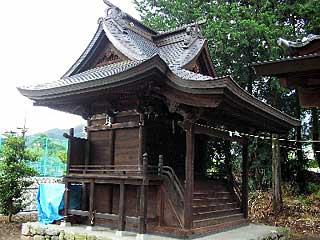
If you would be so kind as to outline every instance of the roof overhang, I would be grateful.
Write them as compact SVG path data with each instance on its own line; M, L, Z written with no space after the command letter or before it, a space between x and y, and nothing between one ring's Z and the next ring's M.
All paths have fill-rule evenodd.
M297 57L293 57L286 59L275 61L260 63L256 63L252 65L258 75L267 76L275 76L279 78L282 86L288 88L294 88L298 90L299 99L302 106L307 107L320 107L320 54L313 54L311 55L301 56Z
M285 59L281 59L279 60L252 64L255 70L257 75L266 76L284 76L290 73L296 73L310 71L319 70L320 68L320 55L318 54L313 54L309 55L296 57L292 57Z

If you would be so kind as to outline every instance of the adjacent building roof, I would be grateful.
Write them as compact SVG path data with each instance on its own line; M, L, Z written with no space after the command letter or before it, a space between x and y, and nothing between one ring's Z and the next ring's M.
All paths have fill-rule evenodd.
M305 107L320 107L320 36L316 35L308 35L307 37L296 41L295 42L286 40L281 38L278 41L278 45L286 49L289 55L287 58L280 59L271 61L259 62L252 64L257 74L263 76L274 76L279 77L282 86L297 89L301 105Z

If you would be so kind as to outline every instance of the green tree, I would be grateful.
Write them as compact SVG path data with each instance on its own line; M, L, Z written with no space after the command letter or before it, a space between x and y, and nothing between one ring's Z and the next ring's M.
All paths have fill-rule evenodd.
M26 165L26 161L34 161L37 159L37 155L29 151L25 146L25 139L22 137L14 135L6 135L6 139L2 147L0 154L0 213L8 217L8 221L11 222L12 220L12 216L18 213L25 207L25 203L24 194L26 190L32 183L28 178L36 175L35 170L31 168Z
M316 11L320 9L320 1L314 0L263 0L259 1L245 0L219 0L215 1L205 0L178 0L174 1L160 0L134 0L145 24L158 30L162 30L195 21L206 20L206 23L202 26L204 34L209 43L209 47L218 75L230 75L244 88L259 99L301 120L304 114L295 92L281 87L278 78L265 78L257 77L250 66L253 62L269 60L285 57L289 54L279 47L276 42L279 37L294 40L301 38L309 33L319 33L319 15ZM304 155L298 150L295 158L285 157L291 166L295 166L294 172L301 172L307 166ZM271 147L258 148L252 147L251 156L266 156L270 155ZM289 134L290 138L301 139L303 128L298 128ZM260 164L251 165L251 172L259 172L254 168L261 168ZM265 164L271 166L270 156ZM286 175L294 176L294 174L286 173ZM255 163L251 159L250 163Z
M66 163L67 153L66 145L64 141L49 138L47 134L41 134L33 140L29 145L34 151L38 152L39 155L42 156L53 159L59 159L62 163Z

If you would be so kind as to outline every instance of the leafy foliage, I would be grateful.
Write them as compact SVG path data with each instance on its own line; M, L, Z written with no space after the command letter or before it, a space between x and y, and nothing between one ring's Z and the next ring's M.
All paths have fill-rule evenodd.
M48 137L49 136L45 134L41 134L34 139L33 139L29 146L33 151L37 152L40 156L49 157L52 159L59 159L61 162L66 163L67 153L66 141L62 141L58 139L52 139Z
M276 41L280 37L291 40L301 38L310 33L319 34L319 16L320 2L316 0L300 0L294 1L284 0L263 0L259 1L243 0L217 0L213 1L207 0L178 0L174 1L160 0L135 0L137 8L140 12L143 22L156 30L165 30L195 21L206 20L206 22L202 27L205 36L208 40L210 52L218 75L231 75L238 84L259 99L299 119L305 119L304 110L301 108L295 91L282 88L277 78L267 77L263 78L256 76L250 64L254 62L276 59L288 55L278 46ZM254 188L264 188L271 185L271 143L250 141L250 175L254 176L253 181ZM286 156L283 160L283 175L301 181L300 172L307 167L307 158L302 152L294 154L288 151L281 151ZM310 138L310 133L304 128L298 128L288 134L291 139L298 139L303 132L308 132L306 139ZM309 129L311 122L304 122ZM219 155L219 145L212 144L218 146L216 154ZM302 148L298 144L294 147ZM212 151L208 153L213 157Z
M28 179L36 174L35 170L34 170L26 165L26 161L35 161L38 156L26 149L25 144L25 140L23 137L12 135L8 135L2 147L0 154L0 213L9 216L9 221L11 221L11 217L16 214L24 208L24 203L23 194L26 188L33 184Z

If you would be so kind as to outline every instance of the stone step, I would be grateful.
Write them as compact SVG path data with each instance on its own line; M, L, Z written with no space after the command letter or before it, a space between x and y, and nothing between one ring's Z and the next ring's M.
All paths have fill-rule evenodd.
M196 220L193 221L193 226L194 228L198 228L215 225L220 224L227 222L231 222L240 220L244 219L243 214L239 213L240 214L236 214L225 216L217 217L204 219Z
M228 197L232 198L233 197L231 193L227 191L210 191L208 192L195 192L193 196L194 199L209 198L215 198Z
M212 211L201 212L195 213L193 215L193 219L196 220L206 219L218 217L227 216L241 213L241 209L239 208L236 208L232 209L227 209Z
M196 234L205 234L209 232L211 233L216 232L224 231L226 230L235 228L243 226L250 224L249 223L247 219L241 219L239 220L231 221L218 224L211 226L207 226L198 228L194 228L193 230L195 233Z
M226 203L235 202L233 198L227 197L222 197L218 198L207 198L197 199L193 199L193 206L205 206L217 204L221 204Z
M239 208L239 203L237 202L230 202L230 203L212 204L212 205L194 206L193 207L193 212L196 213L208 212L212 211L225 210L237 208Z

